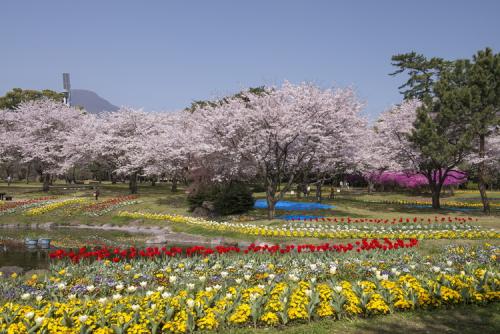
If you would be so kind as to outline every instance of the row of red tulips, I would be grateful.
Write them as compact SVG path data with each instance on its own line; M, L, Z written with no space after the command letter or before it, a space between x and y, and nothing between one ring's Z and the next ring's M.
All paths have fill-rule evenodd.
M97 212L105 210L108 208L121 203L124 202L136 199L139 197L136 195L126 195L108 199L103 201L85 206L83 209L84 212Z
M418 246L418 240L412 239L405 241L400 239L392 240L385 238L381 240L375 239L369 241L365 239L353 243L339 244L331 244L327 243L316 245L309 244L293 245L258 245L252 244L243 249L235 246L217 246L213 248L202 246L195 246L186 248L176 247L149 247L144 249L140 249L133 247L123 249L119 248L110 248L105 246L92 249L82 247L77 251L60 249L52 252L49 255L51 259L58 260L68 259L75 263L85 259L94 260L109 260L116 262L138 258L151 258L179 256L193 256L197 255L206 256L214 254L222 255L232 253L254 254L254 253L277 254L284 254L294 252L300 253L305 252L313 253L314 252L347 252L354 251L358 252L379 250L384 251L396 250L402 248L410 248Z
M383 218L360 218L342 217L338 218L332 217L303 218L299 217L293 217L286 220L290 221L321 222L342 223L379 223L386 224L409 223L463 223L475 221L478 221L478 218L466 217L435 216L434 218L412 217L402 217L389 219Z

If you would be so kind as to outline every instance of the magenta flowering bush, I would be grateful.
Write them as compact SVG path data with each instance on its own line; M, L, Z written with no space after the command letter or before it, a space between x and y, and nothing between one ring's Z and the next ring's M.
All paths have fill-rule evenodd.
M390 185L394 185L405 188L417 188L427 186L429 183L428 179L423 175L412 172L398 171L399 172L386 171L381 173L372 173L366 176L368 180L376 184ZM443 184L445 186L459 185L467 181L467 173L460 171L450 171ZM438 178L437 174L433 177L436 179Z

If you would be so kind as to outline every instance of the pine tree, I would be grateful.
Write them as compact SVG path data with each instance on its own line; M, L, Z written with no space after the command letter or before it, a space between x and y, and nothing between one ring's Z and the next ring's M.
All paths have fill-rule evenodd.
M467 86L470 86L472 102L470 123L474 127L479 161L478 170L478 185L483 205L483 210L486 214L490 214L490 207L488 198L486 192L486 184L491 176L488 172L485 161L485 152L487 151L486 142L487 137L497 131L500 124L500 53L494 54L490 48L476 52L473 58L473 62L469 69Z

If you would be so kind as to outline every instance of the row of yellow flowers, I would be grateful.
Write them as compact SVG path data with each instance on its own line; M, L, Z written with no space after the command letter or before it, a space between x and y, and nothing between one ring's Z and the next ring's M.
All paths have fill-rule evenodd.
M41 215L54 210L70 205L77 204L83 204L89 202L89 199L81 198L69 198L71 199L66 199L49 203L39 207L36 207L26 211L25 214L28 216L36 216Z
M470 190L457 190L456 189L455 194L478 194L480 193L479 190L475 189L477 190L468 189ZM491 190L487 192L490 193L497 193L500 191L496 190Z
M463 230L446 229L438 230L400 230L396 231L378 230L363 231L355 227L344 229L307 229L281 228L278 226L258 225L247 223L235 223L212 221L199 218L177 215L153 213L120 211L117 216L138 219L164 220L176 223L181 223L200 226L204 228L220 231L233 232L250 235L273 237L305 237L326 238L349 239L366 238L421 239L491 239L500 238L500 233L494 230L481 230L477 229Z
M249 325L269 327L324 318L335 318L376 315L421 308L432 308L456 304L482 304L500 300L500 291L496 290L500 283L497 274L481 270L475 275L456 275L438 274L432 279L423 279L407 274L393 280L386 279L374 280L326 282L301 281L295 282L277 282L269 285L210 287L196 291L180 290L172 294L163 288L141 294L122 295L117 293L110 297L84 299L68 297L55 301L42 299L7 303L0 307L0 333L14 334L27 333L189 333L199 330L212 330Z

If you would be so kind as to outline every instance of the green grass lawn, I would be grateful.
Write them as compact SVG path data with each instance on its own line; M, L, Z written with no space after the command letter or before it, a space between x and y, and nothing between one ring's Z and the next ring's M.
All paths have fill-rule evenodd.
M285 334L353 334L357 333L370 334L394 334L398 333L419 334L446 333L481 334L500 333L500 303L494 303L483 306L459 306L452 308L410 312L404 312L364 319L360 318L335 321L330 319L311 322L310 324L297 325L278 329L256 329L250 328L232 329L224 332L230 334L259 334L279 332Z

